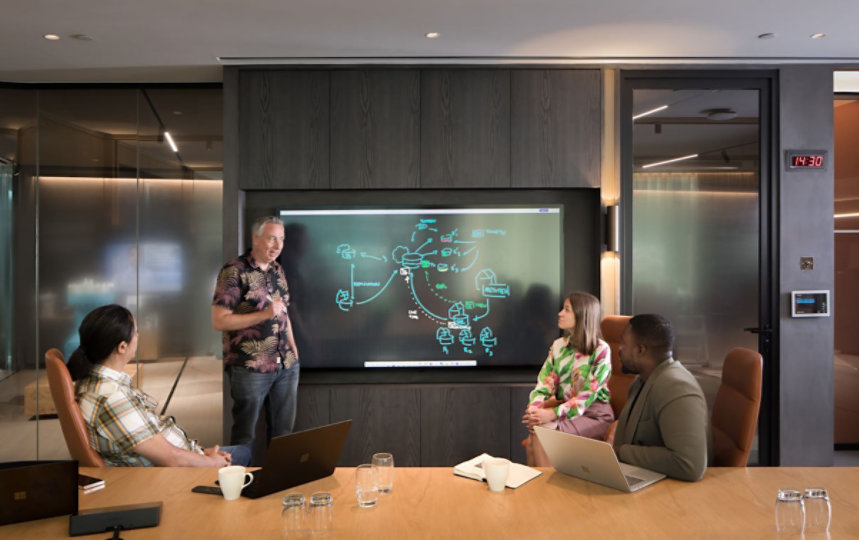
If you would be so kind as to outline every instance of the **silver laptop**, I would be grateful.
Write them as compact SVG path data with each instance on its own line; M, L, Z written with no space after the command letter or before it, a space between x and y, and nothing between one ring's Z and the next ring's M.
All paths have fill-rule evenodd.
M536 426L534 430L550 461L557 471L586 480L627 492L634 492L665 478L665 474L619 462L611 445L606 442Z

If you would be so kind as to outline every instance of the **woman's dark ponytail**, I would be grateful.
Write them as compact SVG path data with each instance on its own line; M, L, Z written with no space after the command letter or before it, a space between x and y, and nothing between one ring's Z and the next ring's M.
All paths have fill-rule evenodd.
M134 316L124 307L114 304L98 307L85 316L79 328L80 345L70 357L67 363L72 379L77 380L86 376L94 365L102 364L122 342L131 343L135 331Z
M86 356L86 354L82 348L78 347L71 355L67 363L67 367L70 373L71 378L76 381L86 376L89 372L92 366Z

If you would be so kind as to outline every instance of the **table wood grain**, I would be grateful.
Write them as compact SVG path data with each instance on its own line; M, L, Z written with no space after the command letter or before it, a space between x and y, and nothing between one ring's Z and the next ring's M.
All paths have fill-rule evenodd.
M484 483L453 475L452 468L396 468L393 492L381 496L376 508L358 508L355 495L354 468L339 468L332 476L256 500L224 501L222 497L190 492L198 484L212 485L217 477L217 469L169 468L81 468L81 472L106 479L106 489L80 496L80 509L164 501L160 527L122 532L126 540L145 538L281 538L281 499L287 492L298 491L308 496L315 491L329 491L335 500L333 538L377 539L394 538L499 538L534 539L590 537L619 538L775 538L774 503L779 488L823 487L829 491L832 505L831 538L859 538L859 468L710 468L700 482L688 483L667 479L631 495L545 469L542 475L517 489L492 494ZM0 527L0 538L65 538L68 532L68 517L59 517Z

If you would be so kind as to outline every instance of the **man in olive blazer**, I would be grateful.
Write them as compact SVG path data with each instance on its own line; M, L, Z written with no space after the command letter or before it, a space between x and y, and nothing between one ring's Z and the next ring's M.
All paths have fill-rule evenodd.
M614 447L620 461L663 473L672 478L688 481L696 481L702 478L712 454L712 437L707 406L702 390L693 375L677 361L672 358L674 335L669 321L658 315L647 314L633 317L623 334L619 351L624 371L638 374L629 390L626 403L620 414L614 441Z

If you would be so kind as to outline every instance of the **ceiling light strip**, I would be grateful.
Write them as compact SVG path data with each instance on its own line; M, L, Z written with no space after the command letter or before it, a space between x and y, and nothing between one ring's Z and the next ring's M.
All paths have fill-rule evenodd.
M164 131L164 136L174 153L178 153L178 148L169 132L168 131Z
M647 116L666 109L670 106L667 105L663 105L650 110L649 110L634 116L632 118L633 121L640 118Z
M692 154L684 156L663 161L642 165L642 169L645 169L658 166L690 159L697 158L699 154Z
M838 219L839 218L844 218L859 217L859 212L856 212L852 213L834 214L834 218Z

